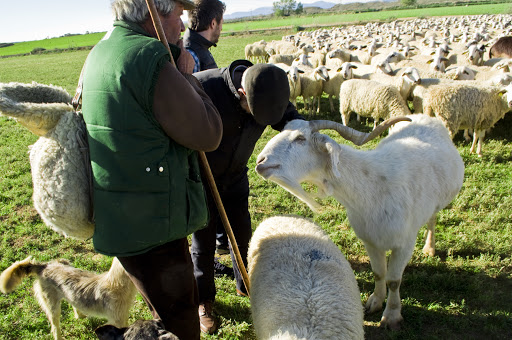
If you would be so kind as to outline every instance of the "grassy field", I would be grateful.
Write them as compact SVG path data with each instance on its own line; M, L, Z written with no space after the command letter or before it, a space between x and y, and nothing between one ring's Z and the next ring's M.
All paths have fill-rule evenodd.
M512 333L512 160L512 116L510 112L492 131L487 138L482 159L469 152L469 146L459 135L454 141L464 161L466 168L463 188L451 205L439 214L436 239L436 257L426 259L421 253L424 237L423 228L417 238L417 247L409 264L405 270L401 293L405 323L402 330L394 332L378 328L380 313L365 316L365 331L367 339L512 339ZM0 272L15 261L31 255L42 262L65 257L76 267L99 272L108 270L112 258L96 254L90 242L81 242L62 238L43 224L31 203L32 188L27 148L38 139L16 122L0 116ZM351 229L343 207L332 199L323 200L324 213L314 215L307 206L276 185L257 176L254 170L256 156L276 132L268 128L258 143L248 165L251 185L250 208L254 229L264 218L278 214L296 214L311 218L321 225L350 261L357 279L363 301L367 300L373 289L373 278L368 257L362 244ZM0 59L0 82L38 82L63 86L70 93L74 92L80 71L88 51L73 51L64 53ZM34 298L31 288L34 279L27 279L14 293L0 296L0 339L51 339L49 323ZM249 299L236 296L234 280L220 278L215 280L218 291L215 309L221 323L218 334L202 339L255 339L251 323ZM261 39L279 39L281 35L254 35L228 36L223 36L213 53L220 66L227 66L231 60L242 58L245 44ZM95 339L93 329L103 324L104 320L93 318L75 320L69 304L63 303L62 322L63 336L67 339ZM139 296L130 315L130 323L140 318L151 318L147 308ZM321 114L307 119L318 118L340 121L339 115L328 115L328 100L323 97ZM357 123L354 119L350 126L369 132L371 124ZM378 144L379 138L363 148L373 148ZM347 143L333 134L329 134L341 143ZM298 109L304 114L301 101Z

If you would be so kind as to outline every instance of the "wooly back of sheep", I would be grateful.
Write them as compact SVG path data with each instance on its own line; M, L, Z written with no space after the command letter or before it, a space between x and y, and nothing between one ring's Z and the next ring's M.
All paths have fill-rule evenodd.
M291 216L280 216L267 219L258 226L251 240L248 255L248 269L251 286L251 308L257 339L364 339L363 312L358 286L351 267L336 245L330 240L321 227L304 218Z

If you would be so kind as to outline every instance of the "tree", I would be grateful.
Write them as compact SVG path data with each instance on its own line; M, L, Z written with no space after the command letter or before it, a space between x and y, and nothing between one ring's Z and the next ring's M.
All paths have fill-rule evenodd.
M415 6L417 4L417 0L401 0L402 5L405 6Z
M288 16L293 13L296 9L297 8L297 4L295 0L281 0L273 3L274 13L277 16Z
M295 10L295 14L302 14L303 12L303 7L302 3L299 2L297 5L297 6Z

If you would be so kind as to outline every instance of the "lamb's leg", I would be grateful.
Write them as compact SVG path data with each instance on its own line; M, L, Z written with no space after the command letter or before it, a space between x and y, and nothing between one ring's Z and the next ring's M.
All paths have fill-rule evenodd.
M412 255L413 249L414 251L415 240L411 240L406 247L392 250L388 264L388 271L386 277L386 283L389 289L386 306L381 321L381 327L388 327L391 329L400 329L401 323L403 322L403 318L401 315L401 302L399 290L402 278L403 272Z
M331 95L329 95L329 100L331 113L334 113L335 112L334 107L333 100L333 96Z
M372 269L374 273L375 281L375 287L374 291L370 296L366 303L365 308L366 313L372 313L381 310L383 302L386 297L386 283L385 281L387 268L386 261L386 252L365 243L365 247L369 255Z
M61 307L61 299L57 292L41 285L39 280L34 283L34 289L35 295L41 307L45 313L51 325L51 332L55 340L62 340L60 325Z
M422 251L424 255L429 256L434 256L435 252L435 228L437 217L437 213L431 217L427 223L427 235L426 239L425 244Z
M471 140L469 129L465 129L464 131L464 135L463 135L465 140L468 142Z
M470 149L470 153L473 153L476 145L478 141L478 139L479 131L477 130L476 129L473 133L473 141Z
M318 106L317 107L316 113L319 114L320 112L320 104L321 96L319 96L317 102Z
M478 140L477 151L477 155L480 157L482 157L482 146L483 144L486 131L484 130L479 130L478 133ZM475 134L477 133L475 130Z

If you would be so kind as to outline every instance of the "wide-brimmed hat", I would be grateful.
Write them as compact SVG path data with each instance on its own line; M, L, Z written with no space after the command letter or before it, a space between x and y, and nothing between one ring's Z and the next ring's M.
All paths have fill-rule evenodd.
M188 0L175 0L175 1L180 3L183 4L185 10L191 10L195 8L196 7L196 3L195 5L194 1Z
M277 123L281 120L289 102L290 91L288 83L288 79L285 71L275 65L269 64L257 64L248 68L244 74L244 89L246 93L248 104L256 122L262 125L272 125Z

